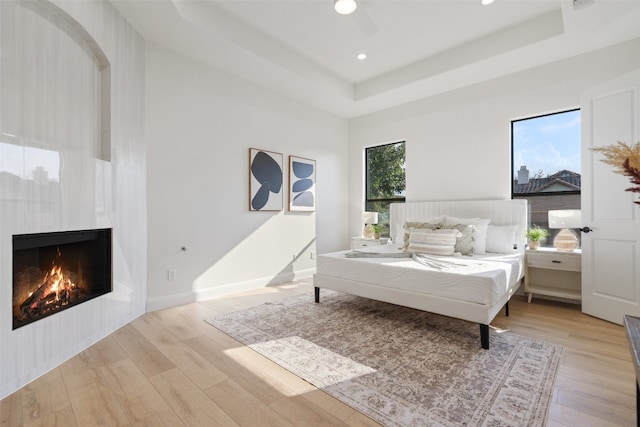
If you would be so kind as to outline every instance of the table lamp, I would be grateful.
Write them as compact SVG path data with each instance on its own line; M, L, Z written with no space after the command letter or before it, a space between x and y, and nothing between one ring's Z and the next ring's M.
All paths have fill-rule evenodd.
M549 228L554 229L561 229L561 230L554 239L554 247L560 251L571 252L578 247L579 240L578 237L573 229L581 227L581 210L577 209L572 209L568 210L548 210L548 218Z
M363 237L368 238L373 238L373 230L369 225L378 223L378 212L370 212L366 211L362 213L361 220L363 224Z

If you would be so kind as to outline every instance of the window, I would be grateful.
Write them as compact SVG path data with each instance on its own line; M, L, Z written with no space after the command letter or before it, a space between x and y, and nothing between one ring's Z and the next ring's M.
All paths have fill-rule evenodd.
M381 236L389 237L389 204L395 202L404 202L406 182L405 177L405 141L366 148L365 153L366 176L365 181L366 191L365 210L378 212L378 224L382 226Z
M540 246L553 246L553 239L559 230L550 230L548 223L548 211L559 209L580 209L581 165L580 109L512 121L511 125L512 149L512 199L528 199L530 210L530 223L549 230L551 234Z

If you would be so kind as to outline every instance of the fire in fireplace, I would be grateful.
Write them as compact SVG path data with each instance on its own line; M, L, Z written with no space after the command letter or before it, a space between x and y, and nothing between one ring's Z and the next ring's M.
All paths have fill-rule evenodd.
M73 306L111 292L112 288L112 254L111 250L112 230L108 229L88 230L17 235L13 235L13 330Z

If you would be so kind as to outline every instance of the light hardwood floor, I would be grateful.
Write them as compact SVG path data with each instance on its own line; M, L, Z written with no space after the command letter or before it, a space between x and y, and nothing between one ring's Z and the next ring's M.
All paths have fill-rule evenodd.
M216 315L313 291L310 282L297 282L191 304L145 314L68 361L0 402L0 426L92 426L96 425L201 426L332 426L374 426L378 424L237 342L203 321ZM529 305L521 295L512 298L510 317L499 314L493 323L493 333L508 329L515 333L562 344L565 348L551 403L548 426L635 426L635 376L623 328L582 314L579 306L536 299Z

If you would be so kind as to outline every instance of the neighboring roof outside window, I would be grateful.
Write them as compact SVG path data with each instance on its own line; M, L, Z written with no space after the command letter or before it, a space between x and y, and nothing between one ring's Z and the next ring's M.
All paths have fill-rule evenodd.
M565 192L580 192L581 186L581 174L567 170L562 170L546 177L524 179L519 181L525 181L520 184L518 179L514 179L513 184L513 194L518 195L538 193Z

